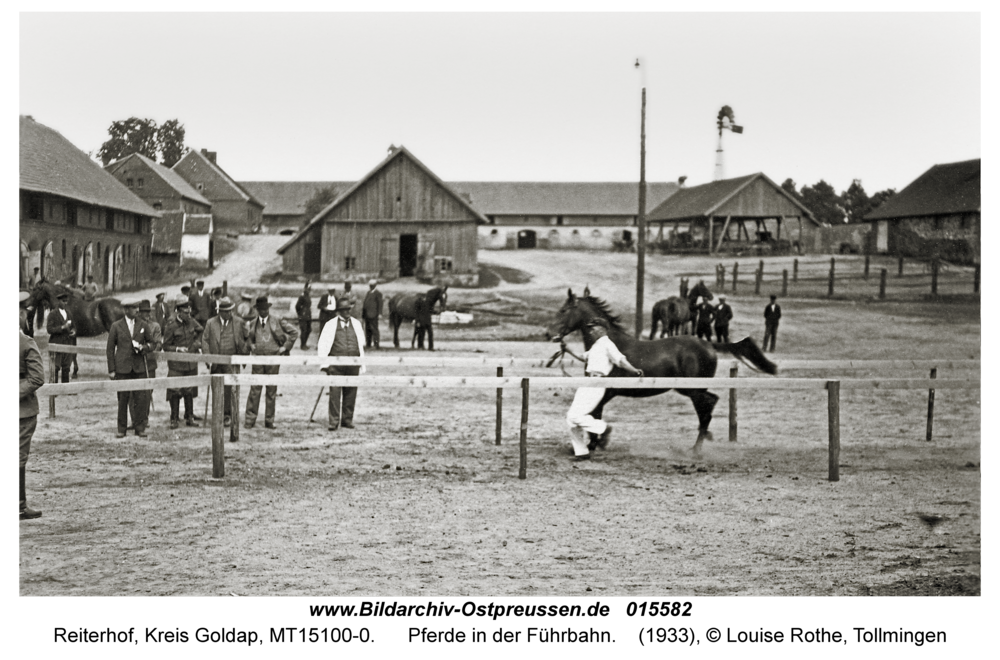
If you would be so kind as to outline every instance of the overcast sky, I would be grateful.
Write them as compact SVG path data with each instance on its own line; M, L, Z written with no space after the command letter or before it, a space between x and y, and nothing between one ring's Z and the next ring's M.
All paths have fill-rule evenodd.
M825 179L840 192L859 177L869 194L888 187L900 189L933 164L981 157L980 18L975 14L69 14L20 14L19 108L86 151L97 151L112 121L133 116L182 121L190 147L217 151L219 164L238 180L357 180L380 162L390 144L404 145L444 180L619 181L638 180L641 87L647 90L646 179L671 182L686 174L689 185L712 181L717 137L715 118L722 105L731 105L744 134L724 134L726 176L763 172L779 183L790 176L801 186Z

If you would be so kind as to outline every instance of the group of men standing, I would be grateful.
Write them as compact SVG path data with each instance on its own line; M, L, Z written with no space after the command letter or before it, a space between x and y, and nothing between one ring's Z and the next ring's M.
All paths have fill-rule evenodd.
M378 282L375 278L368 281L369 289L361 305L361 316L365 348L379 348L380 339L379 320L383 310L383 293L377 288ZM348 315L357 319L357 294L353 291L351 282L345 282L343 292L338 294L334 286L330 286L318 301L319 316L318 318L320 335L328 323L339 315L341 301L347 303ZM302 350L306 348L312 325L312 306L310 294L310 283L306 282L302 293L296 302L295 309L299 324Z
M722 343L729 343L729 325L733 318L733 311L726 301L726 295L719 294L719 304L715 306L699 297L696 301L693 321L695 328L696 336L712 341L714 328L715 341ZM770 302L764 309L765 329L761 350L774 352L777 332L781 315L781 308L777 301L777 295L770 295Z

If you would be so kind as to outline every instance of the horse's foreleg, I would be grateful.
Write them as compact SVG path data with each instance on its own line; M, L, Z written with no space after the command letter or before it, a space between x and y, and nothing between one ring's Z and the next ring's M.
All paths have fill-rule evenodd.
M703 389L677 389L678 393L690 398L699 418L699 431L695 444L692 449L693 456L700 456L703 440L713 441L714 439L709 429L713 411L719 397L713 393Z
M433 327L432 323L428 323L426 327L427 336L428 344L428 351L434 351L433 338Z
M401 319L397 316L391 313L389 321L393 328L393 343L395 348L399 349L399 327L401 323Z

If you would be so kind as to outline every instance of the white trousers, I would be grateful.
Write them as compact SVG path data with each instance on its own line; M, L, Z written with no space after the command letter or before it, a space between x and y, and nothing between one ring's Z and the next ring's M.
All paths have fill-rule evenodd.
M608 425L601 419L596 419L590 414L599 404L605 393L605 388L593 387L579 388L567 413L567 420L575 455L579 456L589 454L587 433L603 434Z

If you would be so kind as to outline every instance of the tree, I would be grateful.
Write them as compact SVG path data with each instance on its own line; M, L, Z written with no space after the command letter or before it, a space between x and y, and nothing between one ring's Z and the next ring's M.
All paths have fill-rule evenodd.
M896 193L895 189L890 188L876 193L870 198L870 203L871 207L869 212L879 207L883 203L895 195Z
M132 117L126 120L114 121L108 129L110 139L103 143L97 153L104 165L135 153L141 154L155 161L159 161L167 167L172 167L188 149L183 145L185 134L184 126L175 119L166 121L162 126L158 126L155 120Z
M188 150L184 145L185 131L184 127L176 118L165 122L160 126L157 132L157 144L162 157L162 163L165 167L170 168L179 161Z
M139 153L155 161L157 156L157 125L155 120L132 117L123 121L113 121L108 130L110 139L102 144L98 151L98 155L105 166L114 161L134 153Z
M338 194L336 189L333 185L323 188L317 188L311 198L307 201L304 212L305 218L305 222L312 220L316 215L335 200Z
M872 209L870 200L864 189L860 179L853 179L851 186L841 195L841 205L846 213L850 223L859 223Z
M844 209L840 206L841 200L832 186L821 179L820 181L812 186L804 186L801 191L801 201L812 213L817 220L823 223L834 224L842 224L844 220Z
M785 191L789 193L792 197L801 202L801 196L797 189L797 185L793 179L788 178L781 184L781 188Z

